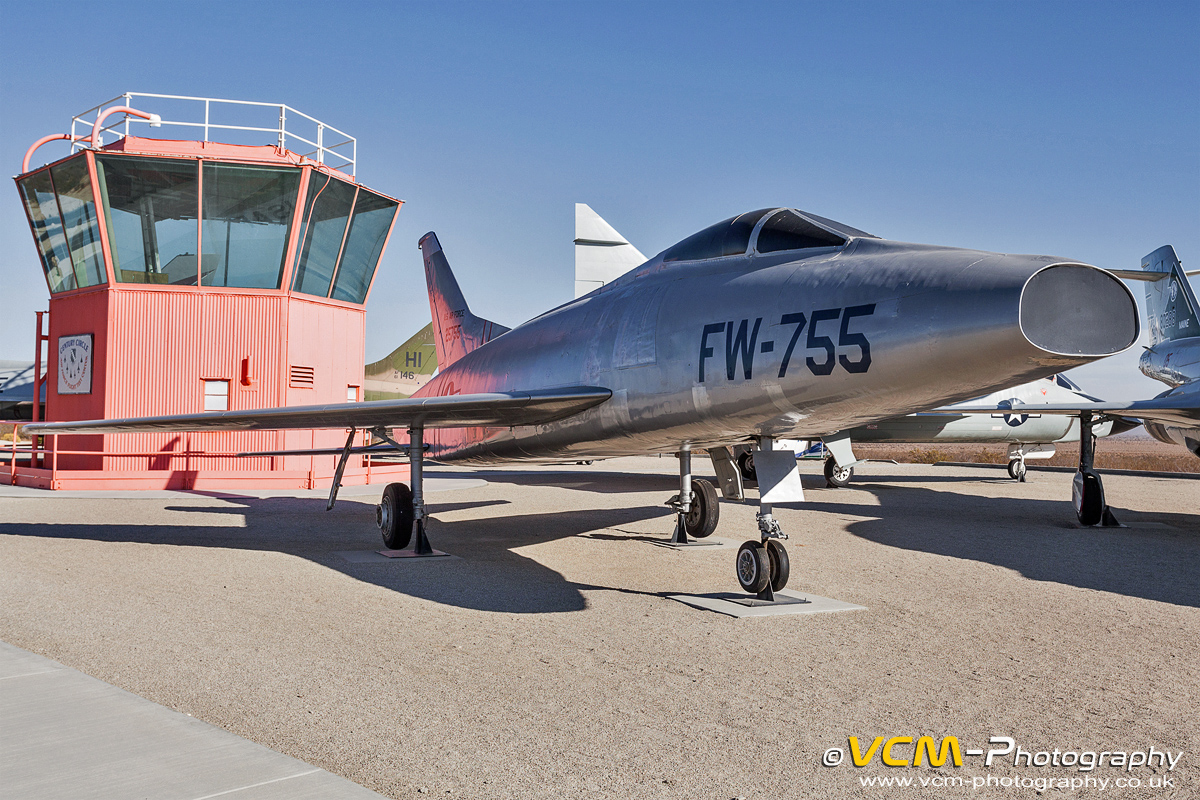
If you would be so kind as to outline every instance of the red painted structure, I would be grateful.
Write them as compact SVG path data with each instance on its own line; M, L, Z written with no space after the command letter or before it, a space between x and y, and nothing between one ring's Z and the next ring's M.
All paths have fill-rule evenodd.
M16 177L51 293L46 378L46 418L52 420L114 418L362 400L364 372L364 306L401 202L364 188L346 173L281 147L125 137L109 145L89 148ZM26 465L0 473L0 481L47 488L314 488L330 486L336 458L329 456L235 457L236 452L343 446L345 431L248 431L183 434L123 434L47 437ZM343 485L402 480L408 466L371 464L357 456L346 467Z

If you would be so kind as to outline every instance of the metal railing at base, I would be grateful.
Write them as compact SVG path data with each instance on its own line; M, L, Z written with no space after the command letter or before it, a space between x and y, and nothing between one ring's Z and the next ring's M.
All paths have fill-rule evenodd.
M202 469L204 460L237 458L240 451L212 451L191 449L190 445L181 450L139 451L120 451L108 449L70 450L57 448L57 434L34 436L23 440L19 439L19 427L30 424L30 420L0 420L0 426L13 425L12 438L3 442L1 457L6 457L10 485L15 485L21 467L18 462L25 462L23 469L49 471L52 483L60 474L68 474L78 469L58 467L58 456L80 456L98 459L101 467L80 469L106 469L104 459L123 458L145 458L149 461L144 472L172 471L171 463L178 459L188 459L185 470ZM396 463L388 460L375 461L370 454L362 454L360 469L366 468L366 483L370 483L373 466L386 466ZM369 444L369 431L363 430L363 445ZM128 469L112 469L115 478ZM287 456L260 456L271 460ZM310 483L315 479L310 469Z

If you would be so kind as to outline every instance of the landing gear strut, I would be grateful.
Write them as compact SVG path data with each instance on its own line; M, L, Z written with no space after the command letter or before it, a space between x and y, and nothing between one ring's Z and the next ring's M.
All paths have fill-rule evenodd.
M777 520L773 517L771 505L760 500L759 510L756 516L761 540L745 542L739 549L735 563L735 569L739 583L745 591L755 594L757 599L770 602L775 601L774 592L784 589L790 575L790 561L782 540L789 538L782 531ZM760 442L761 450L768 451L772 449L773 441L765 436Z
M698 539L710 536L716 529L719 519L719 504L715 487L709 481L693 478L691 472L691 454L689 446L684 446L678 454L680 465L680 493L666 502L677 511L676 525L672 539L667 543L673 546L697 545L702 543L689 541L688 535Z
M394 483L387 486L377 510L377 520L385 546L390 550L402 550L412 543L412 548L402 554L407 557L446 555L431 548L425 529L426 511L423 498L423 428L418 426L409 430L410 441L409 450L411 487L402 483ZM382 438L386 438L386 432L377 432Z
M1091 433L1095 421L1092 412L1085 411L1080 414L1080 466L1074 477L1072 497L1079 522L1084 526L1121 527L1119 522L1105 502L1101 478L1093 469L1096 437Z

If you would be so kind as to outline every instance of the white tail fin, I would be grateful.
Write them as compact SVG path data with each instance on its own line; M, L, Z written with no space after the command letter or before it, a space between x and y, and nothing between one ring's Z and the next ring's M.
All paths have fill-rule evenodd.
M433 326L438 368L443 370L468 353L506 332L510 329L472 314L458 285L435 233L429 232L419 240L424 262Z
M575 211L575 297L579 297L596 289L646 261L646 257L586 204L576 203Z

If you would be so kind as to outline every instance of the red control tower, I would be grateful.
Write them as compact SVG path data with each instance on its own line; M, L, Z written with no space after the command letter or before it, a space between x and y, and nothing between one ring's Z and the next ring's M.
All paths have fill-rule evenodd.
M30 148L17 181L50 293L46 407L48 420L101 419L363 400L365 303L401 203L355 181L355 139L285 105L129 93L72 118L71 133L45 137ZM57 488L311 488L330 485L335 458L324 456L235 457L238 452L344 446L343 431L59 436L15 478L21 484ZM370 465L356 458L346 468L343 484L394 480L403 467ZM69 141L70 155L32 170L29 162L39 146L60 138ZM131 134L131 125L161 127L203 140L145 138ZM256 144L213 142L209 136L263 142Z

